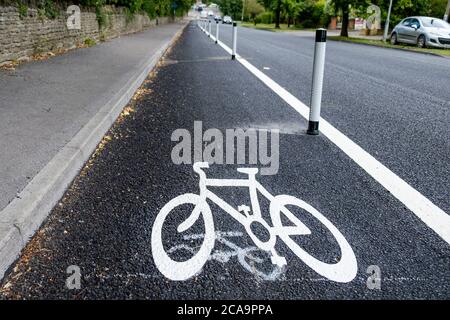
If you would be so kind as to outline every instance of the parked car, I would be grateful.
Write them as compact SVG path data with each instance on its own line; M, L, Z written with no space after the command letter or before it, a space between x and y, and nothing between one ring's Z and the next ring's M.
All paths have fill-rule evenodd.
M205 19L209 16L207 16L207 12L204 10L200 12L200 16L201 18Z
M391 34L391 39L390 37L391 44L403 43L414 44L421 48L425 47L446 48L450 48L450 24L441 19L429 17L416 16L418 17L410 17L406 18L396 25Z
M214 12L210 10L208 12L208 16L214 16Z
M220 22L222 20L221 16L217 15L214 17L214 19L216 22Z
M227 24L232 24L232 18L229 16L224 16L222 20L222 23Z

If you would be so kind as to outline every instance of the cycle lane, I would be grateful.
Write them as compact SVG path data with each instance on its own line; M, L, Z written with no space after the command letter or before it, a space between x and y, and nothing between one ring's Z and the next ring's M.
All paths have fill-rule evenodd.
M287 106L241 67L228 60L220 48L214 48L194 27L189 27L154 77L145 85L148 91L110 131L101 147L84 169L31 243L11 274L4 281L2 287L3 297L142 298L380 298L436 297L448 298L449 254L448 246L328 141L322 137L305 136L306 122ZM194 121L202 121L203 129L216 128L223 132L229 128L280 129L280 169L276 176L257 176L258 181L273 195L288 194L304 200L322 213L341 231L355 253L358 264L358 274L353 281L343 284L327 280L308 267L278 240L276 250L287 259L287 266L281 270L274 281L267 281L258 272L269 275L276 271L267 254L255 251L255 256L247 256L247 267L237 257L239 250L218 240L212 257L198 275L186 281L176 282L166 279L154 265L150 239L155 218L160 209L174 197L187 192L198 193L198 176L193 173L192 165L174 165L170 156L175 143L170 140L173 130L185 128L193 132ZM312 231L311 235L295 238L305 249L321 260L332 263L339 259L340 252L330 233L305 212L295 212ZM228 240L241 249L255 247L245 229L215 205L210 203L216 232L233 232ZM179 236L175 228L184 219L167 220L163 241L168 251L188 240L191 248L199 245L204 228L200 223ZM236 208L249 202L244 190L213 188L214 192ZM212 165L206 172L208 177L223 178L243 178L244 174L236 172L237 165ZM79 265L82 275L81 290L65 289L66 268L70 265ZM378 264L382 273L381 290L371 290L366 287L367 267ZM268 220L268 203L261 200L262 217ZM248 266L258 271L249 273ZM187 252L173 255L179 258Z

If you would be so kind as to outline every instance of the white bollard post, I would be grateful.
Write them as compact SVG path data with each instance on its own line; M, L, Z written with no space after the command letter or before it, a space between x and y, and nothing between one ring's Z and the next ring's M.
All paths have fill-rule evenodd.
M219 25L220 25L218 21L216 21L216 30L215 43L217 44L219 40Z
M232 60L234 60L236 56L237 37L237 23L235 22L233 22L232 27L233 32L232 35Z
M212 36L211 35L211 20L208 19L208 37Z
M311 95L311 102L307 134L312 135L319 135L319 126L321 103L322 97L323 83L325 60L326 47L327 29L316 29L315 48L313 70L312 88Z

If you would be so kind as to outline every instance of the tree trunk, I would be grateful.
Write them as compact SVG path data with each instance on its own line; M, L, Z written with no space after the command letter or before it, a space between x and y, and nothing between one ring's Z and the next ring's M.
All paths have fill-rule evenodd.
M281 0L277 0L277 5L275 13L275 28L279 29L280 27L280 22L281 6Z
M349 6L346 4L344 4L342 10L342 21L341 34L339 34L343 37L347 37L349 36L348 34L349 16Z

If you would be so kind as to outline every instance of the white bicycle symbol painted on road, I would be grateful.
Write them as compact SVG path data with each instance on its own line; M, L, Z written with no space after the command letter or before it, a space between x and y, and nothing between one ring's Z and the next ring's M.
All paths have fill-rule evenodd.
M292 196L286 195L273 196L256 180L257 168L239 168L237 171L248 175L248 179L208 179L203 169L209 167L208 163L198 162L193 165L193 170L199 175L200 195L188 193L179 196L171 200L161 209L154 222L152 233L152 251L155 264L161 273L169 279L179 281L186 280L198 273L209 259L215 243L216 237L213 217L207 199L215 203L237 221L242 224L250 237L257 247L271 254L271 262L281 267L287 264L286 259L278 254L275 249L277 237L281 239L291 250L298 257L307 265L320 275L333 281L345 283L353 280L357 273L357 262L353 251L346 239L341 233L329 220L313 207L307 203ZM162 238L163 225L167 217L174 209L184 204L194 204L194 209L188 218L178 226L177 230L180 234L191 228L201 215L204 222L204 238L200 248L193 257L185 261L174 261L164 249ZM311 234L311 230L294 215L286 206L297 206L309 213L331 232L340 247L341 259L336 263L328 263L318 260L299 246L290 236ZM237 210L209 190L207 186L218 187L244 187L249 188L251 208L245 205L239 206ZM262 218L258 196L258 192L270 201L270 214L272 227ZM251 224L258 224L264 227L269 235L268 240L263 241L252 231ZM292 225L287 226L283 225L281 219L282 212Z
M244 235L242 232L230 231L226 232L220 231L215 231L215 240L225 246L226 250L214 250L208 259L209 260L214 260L221 263L227 263L234 257L236 257L238 262L248 271L263 280L273 281L278 279L283 273L283 269L275 264L271 270L263 270L262 266L268 257L261 257L261 253L267 253L254 246L246 247L240 247L230 240L233 238L238 238ZM184 250L194 254L198 251L198 247L186 244L179 244L174 246L167 251L169 254ZM194 240L204 239L205 235L203 234L191 234L183 236L183 240L189 241Z

